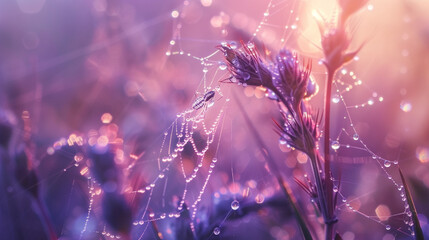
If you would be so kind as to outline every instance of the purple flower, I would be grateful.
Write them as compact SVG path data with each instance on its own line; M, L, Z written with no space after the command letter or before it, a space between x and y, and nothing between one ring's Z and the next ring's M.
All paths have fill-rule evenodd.
M228 45L222 45L218 48L224 53L229 69L230 73L232 74L231 81L236 80L241 84L245 85L258 86L271 86L272 84L271 80L272 76L272 72L268 68L260 56L258 52L255 47L249 47L243 44L243 50L237 50L233 49Z
M293 53L290 51L285 49L280 51L276 58L276 72L274 75L273 80L274 84L279 90L282 95L291 102L294 109L297 109L307 93L307 88L310 76L311 68L311 61L304 67L300 65L297 54Z
M262 86L269 90L271 100L272 99L280 100L291 113L294 114L299 111L300 106L303 99L313 94L315 89L313 89L307 94L308 83L310 82L311 62L304 66L300 62L297 54L285 49L280 52L272 62L264 61L261 57L253 44L247 45L243 44L242 50L237 50L232 48L228 45L223 45L219 47L224 54L231 74L230 81L235 82L231 79L236 79L241 85Z

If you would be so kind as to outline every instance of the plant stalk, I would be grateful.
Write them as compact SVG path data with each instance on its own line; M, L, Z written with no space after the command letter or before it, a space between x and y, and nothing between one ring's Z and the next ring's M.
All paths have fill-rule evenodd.
M49 218L45 208L39 197L37 197L36 200L36 202L41 212L43 220L47 228L49 237L50 240L56 240L58 239L53 227L52 223Z
M333 239L333 228L335 223L334 218L334 208L335 204L333 201L333 183L331 177L331 169L330 146L330 117L331 95L332 85L334 76L336 71L329 68L327 68L328 74L325 87L324 112L324 156L325 164L324 162L325 184L325 189L327 208L327 215L325 220L326 228L326 240L330 240Z

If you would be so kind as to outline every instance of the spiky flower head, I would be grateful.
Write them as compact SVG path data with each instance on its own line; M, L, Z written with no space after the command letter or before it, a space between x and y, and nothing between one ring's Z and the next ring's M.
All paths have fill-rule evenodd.
M332 24L328 24L320 14L314 10L313 15L316 19L320 31L321 37L321 43L324 56L323 62L329 71L334 72L339 69L339 68L353 59L359 51L361 47L354 51L349 51L351 40L345 25L345 20L340 19L336 26L332 26Z
M241 84L253 86L271 86L271 72L266 65L258 52L254 46L250 45L243 44L242 50L233 49L229 44L225 44L218 47L223 52L229 68L229 70L232 75L231 81L233 78Z
M294 109L297 109L307 93L307 88L310 76L311 69L311 65L310 61L305 67L302 67L299 61L297 54L283 48L279 53L276 58L276 71L274 75L273 80L274 85L278 88L281 93L292 105Z
M281 51L276 57L274 61L266 61L261 58L254 44L243 44L242 50L233 49L227 43L219 47L224 54L232 77L228 79L233 82L233 78L243 85L260 86L265 87L269 93L270 98L281 101L291 113L297 112L300 105L303 99L310 96L316 92L317 88L313 82L309 86L311 67L311 61L305 67L300 62L297 54L285 49ZM310 91L306 91L308 86L312 88Z
M284 127L276 123L278 128L278 132L283 140L284 140L292 147L300 151L305 153L310 156L313 152L316 146L316 143L319 136L318 126L319 116L317 115L314 120L310 114L305 113L300 116L296 117L283 115Z

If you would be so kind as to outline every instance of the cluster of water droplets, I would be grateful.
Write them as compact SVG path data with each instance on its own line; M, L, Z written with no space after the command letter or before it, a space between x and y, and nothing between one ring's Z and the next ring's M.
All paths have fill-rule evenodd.
M341 104L346 113L344 117L347 127L343 128L335 139L332 139L330 147L336 152L341 148L356 149L369 153L367 159L373 160L379 167L386 177L392 184L395 189L399 192L400 199L404 204L404 208L403 212L392 214L388 217L402 217L404 222L408 227L407 231L396 229L394 230L409 236L414 234L412 229L413 223L403 185L396 180L388 169L394 166L398 166L398 160L391 160L379 156L367 146L363 139L359 135L355 127L351 117L350 110L359 108L370 107L377 102L381 102L385 99L375 92L372 93L370 98L364 103L352 105L347 105L344 94L356 87L364 84L362 80L358 78L356 74L345 69L342 69L337 80L335 82L336 92L331 99L332 103L337 104ZM392 231L392 226L378 217L375 217L370 214L367 214L353 207L353 202L355 198L351 198L351 200L342 194L341 190L336 186L334 186L334 191L338 193L342 198L342 203L339 207L339 209L349 210L375 222L384 226L387 231ZM354 144L342 144L341 141L342 135L356 143ZM353 84L346 84L342 79L345 77L355 80ZM370 89L367 85L366 88Z

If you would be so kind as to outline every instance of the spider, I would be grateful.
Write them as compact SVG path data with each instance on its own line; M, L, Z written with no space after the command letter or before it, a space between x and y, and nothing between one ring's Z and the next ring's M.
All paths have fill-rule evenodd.
M202 109L200 108L206 107L210 107L213 103L213 101L211 101L215 95L215 91L213 90L206 92L204 95L199 97L195 99L194 103L192 104L192 108L195 110Z
M201 96L197 97L194 101L192 105L192 107L194 110L198 110L202 108L204 108L205 109L201 112L203 113L205 112L207 108L211 107L214 103L214 98L216 94L217 91L220 96L220 98L219 99L223 97L219 87L217 87L213 90L210 90L206 92Z

